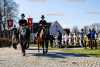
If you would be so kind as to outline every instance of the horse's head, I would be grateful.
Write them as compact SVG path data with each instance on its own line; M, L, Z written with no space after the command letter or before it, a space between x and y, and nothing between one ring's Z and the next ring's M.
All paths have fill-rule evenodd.
M20 35L25 36L26 34L26 28L24 27L20 27Z

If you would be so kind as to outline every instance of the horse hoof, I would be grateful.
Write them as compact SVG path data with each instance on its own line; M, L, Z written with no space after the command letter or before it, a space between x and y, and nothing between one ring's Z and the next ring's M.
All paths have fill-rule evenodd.
M93 49L92 47L91 50Z
M45 52L43 52L43 55L45 55Z
M22 55L25 56L25 54Z
M17 50L17 47L12 47L16 50Z

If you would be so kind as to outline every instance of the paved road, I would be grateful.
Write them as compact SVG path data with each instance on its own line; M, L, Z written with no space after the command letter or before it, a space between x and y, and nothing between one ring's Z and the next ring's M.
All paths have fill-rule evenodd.
M33 48L26 51L26 56L23 57L21 53L20 48L17 50L12 49L14 48L0 48L0 67L100 67L100 58L90 57L80 57L80 55L70 54L66 54L59 50L50 50L48 54L49 55L42 55L42 52L38 53L36 49L37 48Z

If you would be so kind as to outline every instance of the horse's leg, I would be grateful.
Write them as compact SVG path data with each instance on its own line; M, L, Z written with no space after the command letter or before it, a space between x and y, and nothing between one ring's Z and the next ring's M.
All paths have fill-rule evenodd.
M39 44L40 45L38 41L38 52L40 52L39 46L40 48Z
M23 55L24 57L25 55L25 47L22 41L21 43L21 48Z
M28 40L28 45L27 47L28 49L30 44Z
M27 41L26 45L26 49L30 48L29 47L29 41Z
M41 44L41 46L42 44L43 54L45 53L44 48L44 42L42 42Z
M15 37L16 43L14 45L16 50L17 48L18 42L17 35L15 35Z
M16 43L13 42L16 41L15 35L13 33L12 38L12 45L14 49L17 49Z
M48 39L45 44L46 50L46 55L48 51Z
M21 48L23 55L24 57L25 55L25 50L26 48L24 39L23 41L23 36L20 36L20 42Z

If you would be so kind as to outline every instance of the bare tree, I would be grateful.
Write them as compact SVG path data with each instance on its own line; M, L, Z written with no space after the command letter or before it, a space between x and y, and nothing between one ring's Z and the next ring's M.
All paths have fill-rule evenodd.
M79 32L79 30L77 26L74 26L72 30L73 33L78 34Z
M89 30L89 26L84 26L83 30L84 28L84 33L87 34L88 34Z
M17 9L18 5L16 4L17 3L12 0L0 0L0 22L4 16L5 17L5 21L4 21L5 23L8 17L15 18L16 17L18 13ZM4 24L4 23L3 22L3 24Z
M17 13L17 9L18 5L16 4L17 3L12 0L5 0L4 3L5 13L7 16L8 18L8 16L13 17L15 17Z

